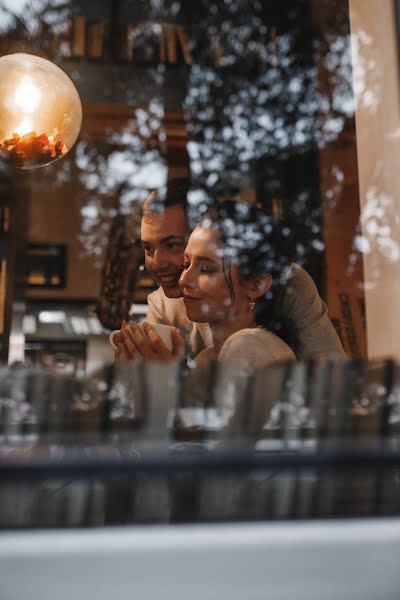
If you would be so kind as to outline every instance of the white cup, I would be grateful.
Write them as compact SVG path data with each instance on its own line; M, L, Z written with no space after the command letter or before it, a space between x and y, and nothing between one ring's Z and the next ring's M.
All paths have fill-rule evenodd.
M160 324L150 324L162 340L168 350L172 352L173 346L172 335L171 337L173 327L168 325ZM109 338L110 343L115 350L117 347L113 340L115 334L120 333L120 330L115 330L110 333ZM142 327L141 324L137 326Z

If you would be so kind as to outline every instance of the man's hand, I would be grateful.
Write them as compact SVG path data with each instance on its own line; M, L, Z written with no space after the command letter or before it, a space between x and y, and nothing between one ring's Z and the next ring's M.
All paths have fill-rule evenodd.
M116 348L114 352L114 360L118 362L119 361L124 361L131 360L136 357L134 357L130 354L125 345L123 341L119 343L118 343Z
M121 326L121 331L113 333L113 345L115 346L114 355L114 359L116 362L120 361L124 361L131 360L135 357L130 354L124 342L124 338L122 332L122 328L127 326L126 321L123 320Z
M141 356L148 360L164 362L169 362L179 360L183 357L185 350L185 342L180 332L175 328L171 329L171 337L173 345L172 352L167 348L161 338L150 324L145 323L140 328L134 321L127 324L123 323L120 334L114 335L114 341L117 347L115 354L115 360L131 360Z

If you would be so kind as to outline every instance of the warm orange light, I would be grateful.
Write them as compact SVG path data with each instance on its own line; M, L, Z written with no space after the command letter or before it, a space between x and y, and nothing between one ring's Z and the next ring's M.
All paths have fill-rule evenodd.
M0 159L7 161L20 168L32 168L46 165L62 157L71 149L79 134L82 118L82 108L78 93L72 81L61 69L49 61L33 55L18 53L0 57Z
M40 103L42 99L42 95L40 90L33 80L28 76L23 76L16 87L13 100L13 104L17 107L24 113L32 114L40 107Z
M18 125L13 133L17 134L20 136L22 136L32 131L34 127L33 124L33 120L29 118L24 118Z

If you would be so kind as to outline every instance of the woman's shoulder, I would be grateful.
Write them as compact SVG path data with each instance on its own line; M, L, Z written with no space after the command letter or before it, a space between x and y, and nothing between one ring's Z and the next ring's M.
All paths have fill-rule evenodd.
M237 345L243 346L249 350L253 347L257 347L272 346L278 348L286 348L291 352L290 347L278 336L269 330L262 327L256 327L252 328L246 328L232 334L225 342L221 350L231 347L232 348ZM251 343L251 347L246 345Z
M222 347L218 357L220 361L227 362L243 362L255 367L266 365L274 362L295 359L295 355L289 346L280 338L270 331L263 328L247 328L234 333L225 342Z

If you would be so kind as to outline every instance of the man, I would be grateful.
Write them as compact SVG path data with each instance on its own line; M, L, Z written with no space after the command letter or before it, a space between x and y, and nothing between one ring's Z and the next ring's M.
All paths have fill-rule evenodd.
M161 199L157 193L152 192L143 205L141 227L141 240L145 255L145 266L160 286L158 290L148 295L148 311L146 320L150 325L146 330L146 336L135 323L130 323L129 332L123 323L123 332L117 339L116 359L129 359L141 354L147 358L167 357L168 351L150 324L161 323L173 326L181 332L191 355L195 356L203 349L211 345L212 341L210 330L207 324L192 322L188 319L178 283L183 267L183 254L190 231L186 214L187 180L171 180L167 190L165 200ZM327 307L320 297L313 281L309 274L298 265L293 265L280 307L280 314L295 330L295 341L293 349L299 359L345 355L339 339L327 315ZM174 331L173 338L175 354L181 350L182 343L178 334Z

